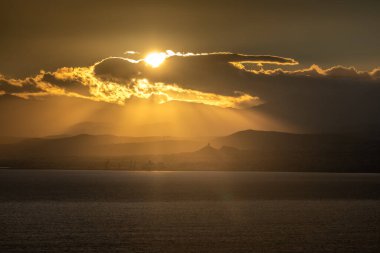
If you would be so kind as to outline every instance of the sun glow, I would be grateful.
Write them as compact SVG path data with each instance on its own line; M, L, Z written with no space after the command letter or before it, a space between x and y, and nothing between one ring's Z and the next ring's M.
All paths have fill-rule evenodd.
M156 52L148 54L145 58L144 61L151 66L151 67L156 68L162 64L164 62L168 55L166 53L162 52L158 53Z

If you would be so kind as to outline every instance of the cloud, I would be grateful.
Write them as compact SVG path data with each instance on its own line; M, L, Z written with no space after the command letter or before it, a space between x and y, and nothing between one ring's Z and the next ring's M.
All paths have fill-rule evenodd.
M125 52L124 53L124 54L131 55L139 54L139 52L130 50Z
M183 84L181 76L185 78L191 77L195 82L202 83L202 80L197 80L207 75L221 76L226 70L230 75L239 73L234 66L246 63L256 64L291 65L295 65L299 63L293 59L275 56L259 55L249 55L228 53L224 52L216 53L202 53L198 54L186 53L175 53L169 50L166 53L167 57L163 64L157 69L151 67L146 64L143 59L137 60L118 57L113 57L107 58L99 62L94 65L94 74L101 79L123 83L128 83L133 79L142 78L146 78L152 81L158 82Z
M251 72L255 74L277 75L282 74L282 75L299 76L306 76L319 77L321 78L326 77L331 78L354 79L358 79L375 80L380 78L377 73L378 69L375 69L371 71L360 71L353 67L347 67L339 65L331 67L332 68L323 69L317 65L314 64L308 68L295 70L285 70L281 68L270 70L261 69L259 70L250 70L243 67L244 70Z
M23 79L13 79L0 76L0 90L5 94L9 94L15 96L21 97L26 99L32 96L37 97L51 95L61 95L76 96L81 97L81 95L74 92L66 92L65 87L57 80L54 82L50 82L46 79L51 79L54 77L48 72L43 71L35 77L30 77ZM80 83L79 87L82 85Z
M260 99L256 96L236 91L232 94L226 95L216 93L199 91L195 89L182 88L180 85L161 82L152 82L145 78L143 74L150 71L151 67L149 67L141 60L138 61L122 58L111 57L103 60L89 67L65 68L61 68L53 72L42 72L38 75L32 78L27 78L35 85L32 87L38 87L40 93L31 93L22 88L26 80L15 80L11 86L16 91L11 93L6 90L2 92L26 98L32 96L55 95L78 97L93 100L121 104L125 103L133 98L144 99L149 99L158 103L164 103L170 101L179 101L195 103L199 103L227 108L248 108L257 105L261 103ZM235 56L229 59L246 59L246 56ZM252 61L258 57L250 57ZM180 57L191 57L189 55ZM223 52L223 56L228 55ZM265 60L269 60L266 56Z
M85 96L91 96L90 92L88 87L84 85L84 83L79 79L70 77L70 78L65 77L61 77L58 72L53 73L47 72L48 73L43 73L42 76L41 81L47 83L49 83L57 86L65 90L66 92L79 94ZM71 74L73 72L67 72Z
M24 92L42 92L42 91L34 80L33 78L28 78L24 80L14 79L8 79L0 74L0 90L4 92L5 93L10 94Z
M134 79L139 78L144 78L142 72L145 68L145 64L142 62L135 62L130 60L130 59L118 57L111 57L102 60L94 65L94 74L99 78L106 81L111 81L126 84Z
M370 72L369 72L372 78L376 79L380 79L380 67L376 68Z
M95 70L100 69L105 70L102 65L107 63L108 71L101 72L101 76L127 83L130 78L145 78L152 82L158 82L176 84L182 88L226 96L232 96L238 92L256 97L261 103L253 109L275 118L295 124L305 131L343 131L376 129L380 124L380 89L379 68L372 71L360 71L352 67L336 66L324 69L315 64L309 67L290 70L285 69L286 65L296 65L296 61L292 59L270 56L246 56L222 53L183 55L176 54L168 57L160 67L152 68L140 61L132 62L123 58L113 59L106 59L95 66ZM282 67L275 69L266 69L268 64ZM257 70L251 70L246 67L253 64ZM127 73L122 71L128 69Z
M255 109L282 120L285 120L299 126L306 131L317 132L366 131L376 131L380 126L380 80L377 75L378 71L359 71L354 68L350 67L335 66L324 70L315 64L309 68L289 71L281 69L255 71L250 79L251 84L250 88L245 92L253 92L267 103Z
M370 71L359 71L353 67L335 66L325 69L313 64L308 68L294 68L298 63L295 59L265 55L250 55L227 53L178 53L166 51L166 59L159 67L153 68L142 59L133 59L118 57L106 58L89 67L61 68L53 72L42 72L34 77L18 80L0 76L0 94L10 94L23 97L53 95L74 97L123 105L136 99L149 100L159 104L171 101L198 103L226 108L251 109L280 120L289 122L298 126L305 131L339 131L343 129L369 129L380 125L380 67ZM278 67L274 69L268 68L269 65ZM142 57L137 52L135 56ZM291 70L286 68L292 66Z

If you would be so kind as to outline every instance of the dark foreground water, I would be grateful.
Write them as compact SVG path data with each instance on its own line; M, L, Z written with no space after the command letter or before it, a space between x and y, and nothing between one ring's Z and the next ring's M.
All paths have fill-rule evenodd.
M103 171L44 171L0 170L0 252L380 252L380 174L275 173L235 172L129 172Z

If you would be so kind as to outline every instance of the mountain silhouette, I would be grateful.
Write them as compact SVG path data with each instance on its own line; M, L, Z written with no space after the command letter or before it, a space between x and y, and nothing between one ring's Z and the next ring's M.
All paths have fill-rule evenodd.
M109 135L94 135L83 134L74 136L57 138L37 138L27 139L16 143L0 145L0 155L4 156L21 157L36 156L40 157L59 156L119 156L132 155L155 154L164 154L184 152L190 152L198 149L205 143L201 142L171 137L124 137Z
M206 156L213 155L217 155L219 152L219 150L211 146L209 142L207 145L198 150L193 153L193 154L202 155L208 155Z
M66 137L54 137L25 139L15 142L5 142L0 145L0 166L16 168L77 169L99 169L156 170L243 170L266 171L311 171L340 172L380 172L380 141L376 136L368 133L340 134L300 134L246 130L210 140L200 138L156 137L128 137L108 135L92 135L84 134Z
M269 151L284 150L293 151L322 149L327 150L334 150L338 148L348 148L354 146L359 147L363 147L366 145L373 145L379 143L380 140L377 135L373 135L373 138L367 134L358 133L352 134L299 134L267 131L245 130L223 137L216 138L211 143L218 147L228 146L246 150Z

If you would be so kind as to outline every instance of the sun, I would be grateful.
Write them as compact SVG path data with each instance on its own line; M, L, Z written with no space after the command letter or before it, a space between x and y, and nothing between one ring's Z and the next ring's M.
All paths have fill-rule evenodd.
M149 54L145 57L144 61L151 66L151 67L156 68L162 64L165 60L167 58L167 54L162 52L154 52Z

